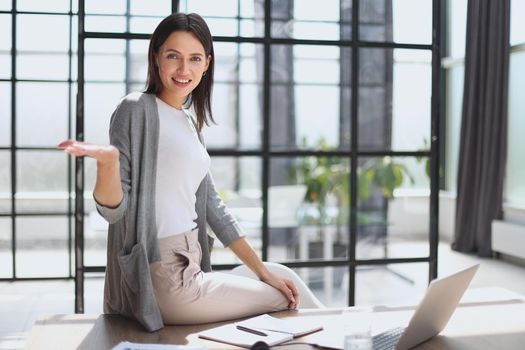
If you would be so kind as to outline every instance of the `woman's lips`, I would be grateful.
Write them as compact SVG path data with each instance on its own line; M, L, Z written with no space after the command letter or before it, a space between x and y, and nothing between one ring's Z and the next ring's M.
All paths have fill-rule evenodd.
M172 78L172 80L177 87L184 88L190 85L191 81L191 79L180 79Z

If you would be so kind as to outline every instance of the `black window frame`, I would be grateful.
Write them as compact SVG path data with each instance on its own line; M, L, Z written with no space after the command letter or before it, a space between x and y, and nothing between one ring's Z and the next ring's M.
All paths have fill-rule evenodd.
M211 156L226 156L236 158L247 156L258 156L262 161L262 260L268 259L270 229L268 223L268 189L270 185L270 161L278 157L309 156L321 157L332 156L341 157L350 161L350 191L349 244L347 257L320 261L301 260L282 263L292 268L327 267L347 267L349 272L348 287L348 305L355 305L356 267L406 263L429 263L428 281L437 277L438 249L439 238L438 233L439 197L440 180L439 171L444 146L440 137L444 99L443 71L441 65L444 19L441 15L445 10L446 0L432 0L432 44L410 44L387 42L364 41L359 39L359 0L352 0L352 40L314 40L271 37L271 0L264 3L264 37L236 37L214 36L214 42L261 44L264 50L262 115L263 119L263 131L261 148L256 150L208 149ZM270 130L271 78L270 80L271 48L275 45L328 45L351 48L352 61L351 72L351 146L349 150L318 151L314 150L293 150L277 151L270 148ZM356 258L357 206L357 167L359 157L379 157L383 156L428 157L430 161L430 195L429 256L410 258L394 258L361 260ZM431 112L430 151L363 151L358 148L359 64L359 52L361 48L408 49L432 51ZM70 195L67 212L29 213L18 213L15 200L17 189L16 167L18 150L46 150L61 151L51 147L18 147L16 140L16 82L47 80L19 80L16 76L16 20L18 14L43 14L48 15L54 13L26 12L17 11L16 0L12 0L12 10L0 12L12 15L11 79L0 79L11 83L11 147L0 147L11 152L11 212L0 216L11 218L13 274L11 278L0 278L0 281L60 279L56 277L22 278L16 276L16 218L23 216L68 216L69 274L60 278L75 279L75 312L84 313L84 274L101 273L105 271L105 266L85 266L84 261L84 162L82 158L68 159L68 193L74 191L75 197ZM69 45L69 79L62 81L69 84L69 113L71 114L71 97L73 85L77 83L76 130L72 129L72 115L68 119L68 137L84 140L84 43L86 39L124 39L127 43L134 39L148 40L151 35L127 32L119 33L86 32L84 28L85 12L85 0L78 0L78 13L72 13L74 0L69 0L69 13L58 13L69 15L69 30L72 34L73 17L78 16L78 69L77 80L72 79L72 63L73 55L71 34ZM219 264L212 267L217 270L233 268L236 264ZM179 1L171 0L171 8L174 13L179 7ZM74 172L70 171L74 163Z

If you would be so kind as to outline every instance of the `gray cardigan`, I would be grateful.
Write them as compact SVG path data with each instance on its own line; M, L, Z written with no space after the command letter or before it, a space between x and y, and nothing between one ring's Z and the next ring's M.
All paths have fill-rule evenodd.
M159 118L155 95L143 93L132 93L122 99L112 116L110 126L110 143L119 149L121 183L124 196L120 204L114 208L105 207L97 203L97 210L109 223L104 299L104 312L123 315L136 319L149 331L154 331L163 327L163 321L154 294L149 267L150 264L160 260L159 246L156 229L155 206L155 191L159 126ZM196 206L199 241L202 248L202 271L211 271L210 256L213 240L207 233L207 223L225 247L242 235L240 227L217 194L211 175L207 174L201 183L196 194Z

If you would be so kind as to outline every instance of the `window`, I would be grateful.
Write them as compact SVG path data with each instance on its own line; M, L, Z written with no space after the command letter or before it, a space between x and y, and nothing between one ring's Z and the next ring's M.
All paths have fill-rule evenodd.
M0 2L0 162L10 165L0 171L0 278L73 277L72 263L74 190L74 161L55 148L60 140L75 136L77 90L84 118L83 135L90 142L107 143L110 116L119 100L130 91L142 90L146 79L148 37L158 23L178 6L181 11L201 13L214 36L216 70L212 111L219 126L206 129L205 134L217 188L263 258L293 265L323 302L332 306L388 300L386 294L360 294L358 284L381 275L396 279L400 273L424 282L411 284L399 279L406 293L416 293L426 285L426 267L436 276L436 246L430 246L431 222L436 222L428 201L438 177L430 175L429 164L438 151L430 149L432 116L430 102L437 90L432 78L432 63L433 0L327 0L320 4L300 1L262 0L194 0L118 1L86 0L84 16L77 16L79 1L61 2L17 1L15 12L9 13L11 2ZM84 160L85 181L84 191L84 267L89 274L104 271L107 224L97 215L92 197L96 167L94 160ZM218 243L212 261L218 270L238 261ZM47 270L28 265L28 254L39 254L53 266ZM11 63L10 48L16 48L16 77ZM11 44L11 18L16 17L15 42ZM84 24L85 31L77 42L78 21ZM380 265L369 265L368 259L380 259ZM81 72L76 65L80 47ZM11 175L16 176L16 188L12 187ZM15 236L17 249L10 249ZM17 130L13 141L10 130ZM35 22L42 31L34 31Z
M349 259L384 259L385 265L377 269L376 273L387 273L397 269L387 262L391 258L414 260L431 255L429 224L430 175L429 171L432 80L432 1L359 1L359 39L370 42L365 48L352 43L352 11L348 1L325 1L322 6L308 6L299 2L272 1L270 19L264 17L265 1L225 1L219 6L213 2L187 0L180 3L182 11L201 13L210 25L213 36L220 37L215 43L217 69L214 96L214 115L220 126L205 130L209 153L221 152L212 158L213 172L219 190L258 251L269 260L294 263L297 270L325 303L335 305L341 302L340 296L356 290L348 287L348 270L337 266ZM360 182L356 205L357 221L351 225L351 157L357 157L357 177ZM358 236L356 256L349 256L349 237L352 233ZM236 262L229 254L213 256L214 264ZM360 295L358 303L383 297ZM358 54L358 70L353 73L351 61ZM357 114L352 111L352 100L355 96L358 105ZM352 86L354 73L358 73L358 86ZM269 44L259 44L258 37L264 37ZM265 36L265 23L270 25L269 36ZM265 64L265 51L270 59L269 68ZM390 172L394 178L387 180L382 176ZM364 277L369 269L365 268L358 273ZM409 251L403 250L403 246L418 247ZM265 80L265 69L269 70L269 81ZM358 131L352 133L353 118ZM264 173L268 178L268 186L264 187ZM263 215L264 208L267 212L265 225ZM399 49L397 42L408 46Z
M448 15L447 42L447 57L444 61L444 67L446 70L446 105L445 122L446 126L445 135L445 190L455 192L457 188L457 180L460 130L461 126L463 93L464 65L465 45L467 10L467 0L458 0L460 1L449 2L447 10Z
M522 149L525 147L522 136L525 131L525 124L522 117L525 110L525 105L521 97L521 93L525 87L522 78L525 67L525 53L523 45L525 45L524 26L519 16L525 9L525 2L518 0L511 0L510 46L511 44L510 57L508 102L508 141L504 199L506 205L521 207L525 207L525 186L522 180L525 175L525 168L522 161ZM449 15L448 42L449 57L445 60L444 66L446 70L447 89L446 126L446 149L445 156L446 162L445 189L454 192L456 191L457 181L458 162L463 92L464 63L467 10L467 1L455 1L449 3L448 11Z
M525 12L525 2L521 0L511 0L511 7L510 11L511 15L510 42L511 45L519 45L525 43L525 23L520 19L522 19L521 15Z
M511 48L509 73L508 108L508 147L505 189L504 197L508 205L517 206L521 208L525 208L525 184L523 180L525 173L525 167L522 160L522 151L525 146L523 139L523 135L525 132L525 124L523 116L525 112L525 104L521 96L525 88L525 84L521 78L525 72L525 27L519 16L525 9L525 2L517 0L511 0L511 19L510 40Z
M72 26L76 21L76 12L71 1L49 1L44 4L38 1L25 0L13 2L16 6L11 10L11 1L0 1L0 161L2 165L0 175L0 278L13 279L28 279L44 277L71 278L72 242L71 160L55 147L59 142L71 136L73 120L75 83L73 73L76 33ZM33 262L46 261L44 265ZM12 65L12 58L17 66Z

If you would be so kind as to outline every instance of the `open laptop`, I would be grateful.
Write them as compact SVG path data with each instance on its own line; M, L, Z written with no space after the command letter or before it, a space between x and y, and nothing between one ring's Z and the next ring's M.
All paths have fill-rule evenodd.
M374 350L384 350L388 349L403 350L409 349L431 338L441 332L445 327L455 310L459 302L479 267L479 263L449 276L433 280L429 285L423 298L418 305L406 328L395 328L373 336L373 346ZM323 343L317 344L323 346Z

